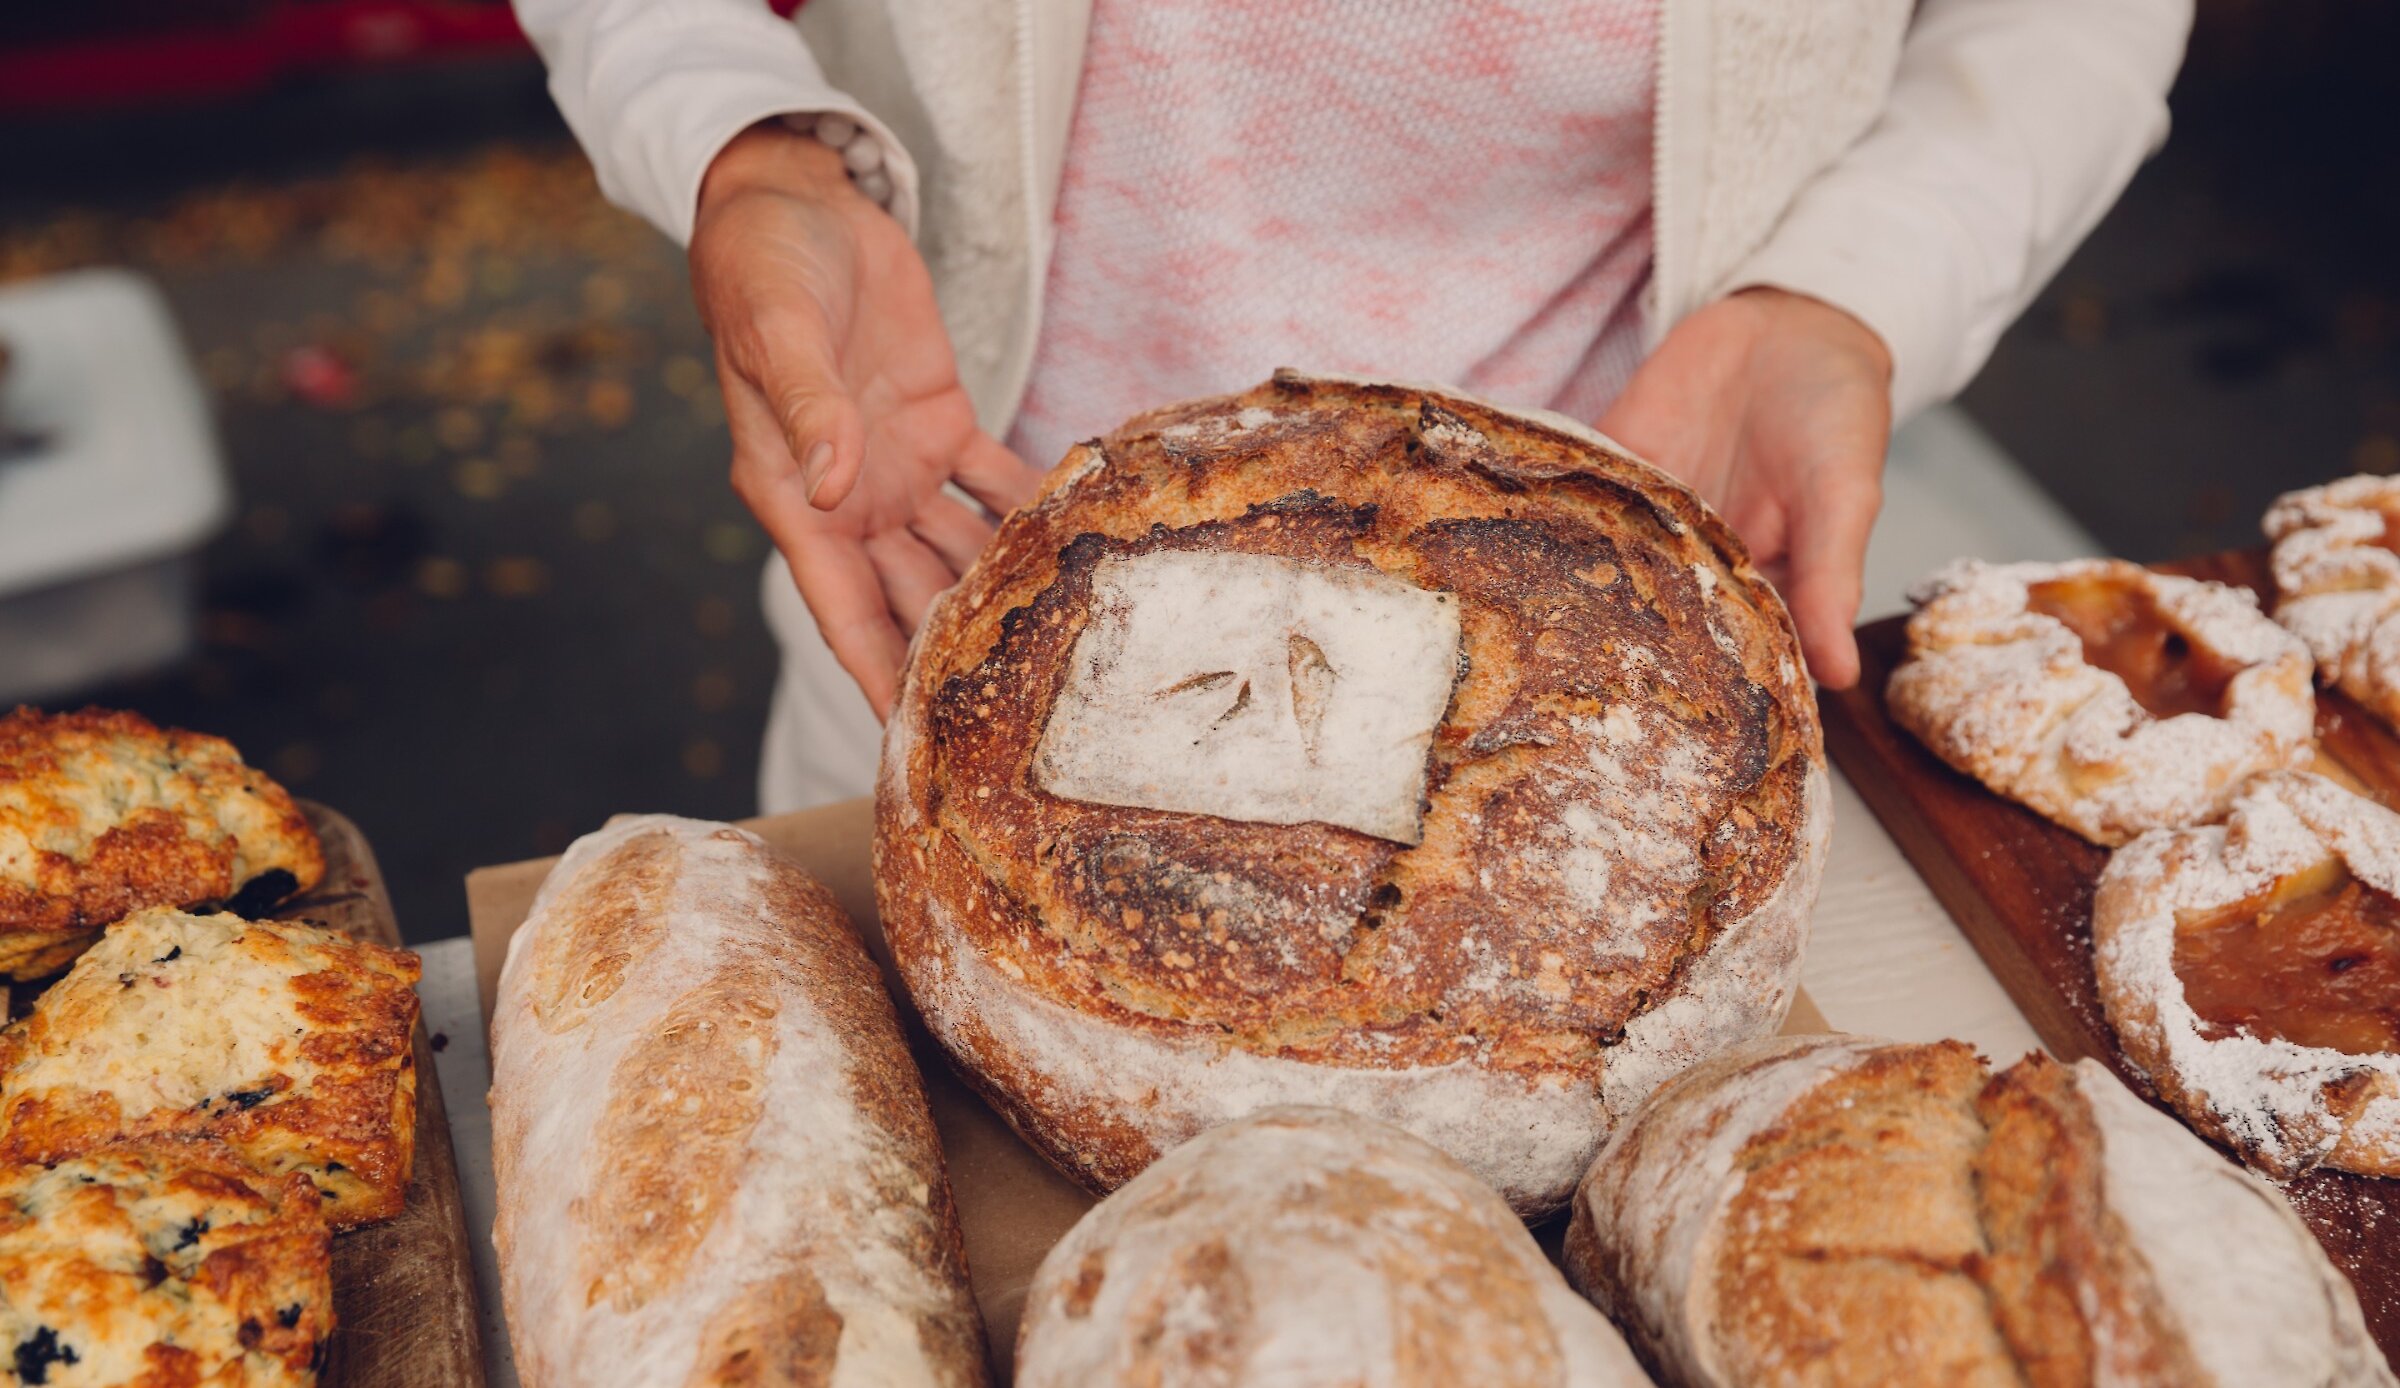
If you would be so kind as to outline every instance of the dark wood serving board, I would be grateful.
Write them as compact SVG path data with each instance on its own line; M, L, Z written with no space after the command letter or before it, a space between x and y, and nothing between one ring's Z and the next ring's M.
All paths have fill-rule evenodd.
M2060 1059L2097 1058L2146 1097L2153 1091L2122 1055L2099 1002L2091 961L2091 903L2109 853L1949 768L1889 718L1882 699L1887 677L1905 652L1905 618L1895 617L1859 629L1862 675L1853 690L1820 693L1828 751L2014 1000L2046 1047ZM2295 1209L2355 1284L2370 1327L2387 1358L2400 1364L2400 1181L2320 1171L2284 1184ZM2340 694L2319 691L2318 732L2323 752L2378 797L2400 809L2400 739ZM2263 551L2238 551L2160 566L2165 571L2249 586L2265 595L2270 585Z
M478 1388L485 1383L467 1233L447 1115L426 1033L420 1024L414 1040L417 1113L413 1167L404 1212L387 1222L334 1237L332 1263L336 1327L330 1360L319 1381L326 1388ZM328 866L318 890L275 908L274 917L307 920L396 948L402 943L391 901L370 847L353 822L327 807L303 801L301 807L323 842Z

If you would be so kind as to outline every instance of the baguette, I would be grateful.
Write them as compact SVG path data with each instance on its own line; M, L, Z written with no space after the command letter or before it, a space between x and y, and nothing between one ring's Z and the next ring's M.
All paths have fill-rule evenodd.
M511 943L493 1018L493 1146L498 1195L494 1236L519 1376L527 1388L860 1384L888 1388L967 1388L987 1382L981 1322L970 1295L954 1205L922 1087L872 963L831 894L752 835L730 826L653 815L621 821L574 844L545 884L530 918Z

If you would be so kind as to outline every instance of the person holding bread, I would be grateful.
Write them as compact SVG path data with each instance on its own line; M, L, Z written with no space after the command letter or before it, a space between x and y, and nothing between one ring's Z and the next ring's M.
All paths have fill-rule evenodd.
M730 419L733 484L775 542L765 601L784 654L761 774L762 807L772 813L865 793L910 633L1067 446L1156 403L1242 388L1279 366L1451 384L1509 406L1549 408L1593 423L1715 504L1780 582L1817 680L1846 687L1860 668L1851 633L1892 421L1956 392L2163 137L2192 0L1547 0L1511 7L1400 0L813 0L789 23L758 0L515 0L606 195L686 244Z

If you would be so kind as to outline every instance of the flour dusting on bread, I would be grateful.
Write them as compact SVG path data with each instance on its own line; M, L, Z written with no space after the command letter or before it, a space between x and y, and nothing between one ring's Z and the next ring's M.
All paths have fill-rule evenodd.
M887 998L832 896L749 834L730 826L652 815L623 820L571 846L511 944L493 1020L494 1157L500 1197L494 1234L520 1372L529 1387L809 1381L843 1385L983 1383L982 1341L931 1121ZM549 961L607 942L634 951L593 1003L560 1026ZM639 901L654 928L629 936L611 902L620 893Z
M1311 565L1261 555L1163 551L1101 562L1092 576L1092 615L1071 652L1072 667L1038 751L1035 779L1052 794L1088 801L1280 824L1320 821L1406 843L1418 841L1427 752L1455 680L1459 631L1457 602L1368 569Z

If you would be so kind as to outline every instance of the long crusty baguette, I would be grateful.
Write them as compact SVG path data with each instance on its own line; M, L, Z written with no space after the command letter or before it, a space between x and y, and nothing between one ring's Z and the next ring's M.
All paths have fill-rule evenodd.
M736 1385L982 1385L987 1378L981 1323L970 1295L954 1206L921 1084L874 968L831 894L744 830L657 815L621 821L574 844L551 876L508 953L492 1022L496 1243L519 1376L528 1388L732 1388Z

